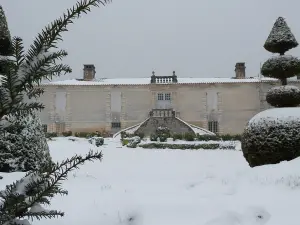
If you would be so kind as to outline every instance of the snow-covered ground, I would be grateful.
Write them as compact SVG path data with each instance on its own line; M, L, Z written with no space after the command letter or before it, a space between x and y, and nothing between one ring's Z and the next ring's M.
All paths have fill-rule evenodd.
M78 138L74 143L66 138L57 138L49 142L51 153L54 159L59 161L76 153L85 154L90 148L102 150L104 154L103 162L88 163L70 175L63 185L69 192L68 196L57 196L53 199L51 208L66 211L65 217L51 220L45 219L32 223L38 225L48 225L52 224L61 225L69 224L76 225L116 225L120 224L143 225L204 225L208 221L215 219L210 225L259 224L246 219L251 214L252 206L268 212L271 216L267 224L274 225L299 225L300 191L300 158L290 162L254 168L250 168L244 159L241 151L217 151L161 150L133 149L122 147L120 141L112 139L105 139L106 145L96 148L89 144L87 140ZM21 173L1 174L4 178L0 182L0 188L20 177ZM217 219L221 214L225 214L221 219ZM237 214L243 211L247 212L241 215ZM233 212L227 214L228 210Z

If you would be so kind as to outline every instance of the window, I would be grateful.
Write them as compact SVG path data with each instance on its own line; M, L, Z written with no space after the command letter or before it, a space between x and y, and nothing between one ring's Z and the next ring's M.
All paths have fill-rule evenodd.
M165 100L170 101L171 99L171 94L169 93L165 93Z
M162 101L160 100L164 100L164 94L162 93L158 93L157 98L157 100Z
M111 125L112 128L121 128L121 123L119 122L112 122Z
M219 125L218 121L209 121L208 124L208 130L214 133L218 133L219 131Z
M171 99L171 93L158 93L157 96L157 100L161 101L165 100L166 101L170 101Z
M47 133L47 124L43 124L42 127L44 133Z

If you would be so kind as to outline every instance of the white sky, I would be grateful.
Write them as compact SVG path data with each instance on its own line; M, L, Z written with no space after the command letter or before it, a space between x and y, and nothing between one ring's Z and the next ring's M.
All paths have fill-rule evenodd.
M72 67L73 73L58 79L78 78L82 77L83 64L96 64L97 78L104 77L108 78L123 77L149 77L154 69L157 75L171 75L174 69L179 77L234 77L234 66L237 61L246 61L246 76L258 76L260 63L267 59L271 54L264 50L263 45L274 23L278 16L284 16L296 38L300 43L300 31L299 27L300 15L300 0L251 0L246 1L238 0L187 0L183 1L175 0L113 0L113 2L105 7L93 8L92 12L75 21L70 27L70 31L64 34L64 41L60 46L68 51L70 55L63 61ZM68 8L75 4L77 0L0 0L4 8L12 35L22 37L26 46L30 45L38 32L46 25L61 15ZM289 53L296 56L300 56L300 46Z

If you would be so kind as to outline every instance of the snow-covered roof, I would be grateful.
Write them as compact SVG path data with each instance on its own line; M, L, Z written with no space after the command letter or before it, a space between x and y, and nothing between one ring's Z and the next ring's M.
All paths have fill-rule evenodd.
M73 79L72 80L54 81L46 83L42 83L43 86L47 86L51 85L58 86L62 86L85 85L92 85L90 86L99 85L151 85L149 76L146 78L105 78L97 80L89 81L84 81ZM277 81L277 79L271 78L260 78L257 77L253 78L240 79L226 78L178 78L178 82L174 84L203 84L224 83L249 83L268 82ZM169 83L154 83L157 84L171 84Z

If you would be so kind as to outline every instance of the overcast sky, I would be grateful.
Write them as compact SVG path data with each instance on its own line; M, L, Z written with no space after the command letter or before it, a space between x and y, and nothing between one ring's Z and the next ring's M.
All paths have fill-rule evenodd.
M64 41L60 46L68 51L69 55L64 61L72 67L73 74L59 78L61 79L82 77L83 64L96 64L97 78L136 77L149 77L154 69L157 75L171 75L174 69L179 77L233 77L235 63L239 61L246 62L246 76L258 76L260 63L267 59L271 54L264 50L263 45L274 23L278 16L284 16L296 38L300 43L300 0L294 0L217 0L113 0L113 2L105 7L93 8L92 12L83 16L70 26L69 32L64 34ZM36 35L46 25L58 17L76 2L75 0L1 0L7 17L12 36L19 36L23 38L26 46L29 46ZM296 56L300 56L300 47L288 52Z

